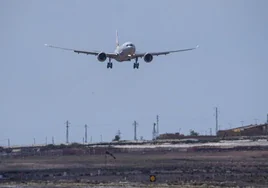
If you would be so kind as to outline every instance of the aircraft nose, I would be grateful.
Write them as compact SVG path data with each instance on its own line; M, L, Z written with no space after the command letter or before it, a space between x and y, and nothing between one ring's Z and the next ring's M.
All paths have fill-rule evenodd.
M135 50L135 46L131 46L129 47L131 50Z

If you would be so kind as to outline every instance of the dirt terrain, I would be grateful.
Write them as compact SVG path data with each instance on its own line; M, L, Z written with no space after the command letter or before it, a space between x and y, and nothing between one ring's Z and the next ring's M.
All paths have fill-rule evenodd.
M208 152L200 151L198 152L164 152L144 153L138 152L113 154L117 158L115 159L110 156L105 159L105 155L55 156L38 156L10 158L0 158L0 175L2 175L2 179L0 179L0 187L4 187L7 185L24 185L27 187L38 187L44 185L47 187L52 187L56 185L61 185L61 187L86 186L92 185L99 186L103 184L109 184L111 188L120 185L129 185L126 187L138 187L147 186L162 187L174 185L174 187L182 187L188 185L195 187L206 187L209 185L223 187L246 186L265 187L268 183L268 151L218 151ZM150 182L149 178L151 174L156 176L156 182Z

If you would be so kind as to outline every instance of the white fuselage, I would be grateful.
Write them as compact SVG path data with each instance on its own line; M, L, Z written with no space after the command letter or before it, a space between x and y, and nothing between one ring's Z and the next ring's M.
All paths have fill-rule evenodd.
M119 54L118 55L115 59L116 61L120 62L127 61L131 61L129 60L133 59L133 55L135 55L136 49L136 48L134 44L130 42L127 42L125 43L120 46L119 46L115 49L115 53Z

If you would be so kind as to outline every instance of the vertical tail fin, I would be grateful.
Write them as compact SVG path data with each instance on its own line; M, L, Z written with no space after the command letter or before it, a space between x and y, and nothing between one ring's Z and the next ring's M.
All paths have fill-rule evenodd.
M118 32L116 29L116 47L120 46L119 45Z

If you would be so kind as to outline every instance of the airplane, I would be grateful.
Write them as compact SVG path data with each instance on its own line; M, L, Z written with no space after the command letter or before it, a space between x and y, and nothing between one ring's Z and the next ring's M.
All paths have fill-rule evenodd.
M187 51L196 49L200 46L197 45L196 47L192 48L176 50L169 51L155 52L147 52L141 53L136 51L136 46L131 42L126 42L121 45L120 46L118 36L118 32L116 29L116 47L114 52L113 53L109 53L102 51L87 51L72 49L55 46L51 45L45 44L45 46L55 48L59 48L59 49L72 51L79 54L93 55L97 56L98 61L103 62L108 58L107 69L111 69L113 68L113 64L111 61L112 58L118 62L122 62L131 61L132 59L136 59L133 65L133 69L139 69L138 57L139 58L143 58L146 63L148 63L152 62L153 58L153 56L166 55L171 53Z

